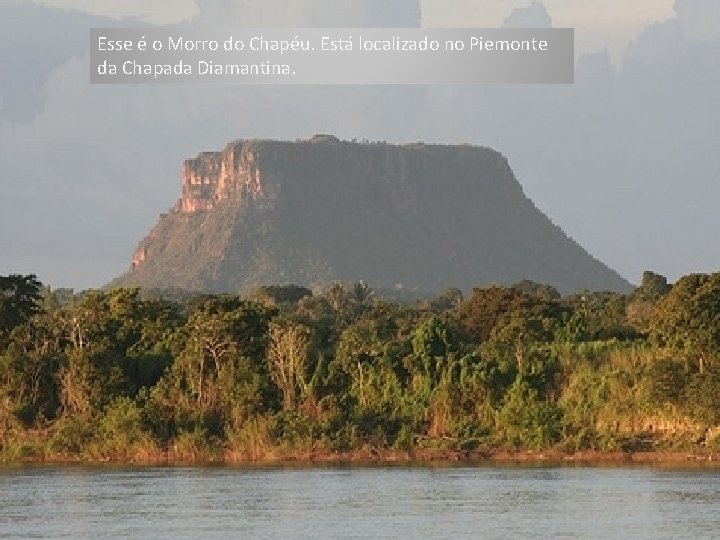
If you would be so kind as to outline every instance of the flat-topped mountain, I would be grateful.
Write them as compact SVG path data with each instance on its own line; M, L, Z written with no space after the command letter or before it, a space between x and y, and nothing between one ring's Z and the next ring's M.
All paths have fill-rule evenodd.
M465 290L492 283L509 284L525 279L550 284L567 293L582 289L628 291L630 283L593 257L556 227L525 195L504 157L493 149L463 145L361 143L341 141L327 134L300 141L241 140L232 142L219 152L204 152L182 165L182 197L139 244L130 269L112 285L138 285L150 288L180 288L218 292L236 292L267 284L321 285L334 280L353 281L362 279L378 288L402 287L435 292L453 284Z

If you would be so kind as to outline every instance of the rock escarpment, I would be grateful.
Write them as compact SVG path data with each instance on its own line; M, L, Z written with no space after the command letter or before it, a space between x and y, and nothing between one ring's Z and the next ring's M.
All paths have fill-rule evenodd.
M495 283L507 284L526 279L551 284L566 292L584 289L628 290L630 284L570 239L527 199L504 157L492 149L462 145L360 143L341 141L331 136L319 136L298 142L242 140L229 143L222 152L205 152L183 163L182 197L140 243L134 255L131 269L113 283L158 288L176 287L217 292L237 292L264 284L321 285L333 280L352 281L362 279L379 288L399 287L433 292L454 284L464 289Z

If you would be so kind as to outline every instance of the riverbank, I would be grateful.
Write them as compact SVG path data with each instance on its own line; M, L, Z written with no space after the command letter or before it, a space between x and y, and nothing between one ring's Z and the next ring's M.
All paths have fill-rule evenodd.
M555 464L597 466L612 465L695 466L720 467L720 452L667 451L613 452L588 450L575 452L565 452L557 450L536 451L493 449L480 449L468 451L441 449L417 449L410 451L367 449L349 452L271 452L258 457L234 451L202 452L179 452L171 449L157 452L139 452L133 455L111 456L71 455L19 456L15 459L0 460L0 464L10 465L33 464L65 465L76 464L98 465L102 464L164 466L211 465L281 466L286 465L310 466L321 465L347 465L374 466L412 464L423 464L436 466L467 464Z

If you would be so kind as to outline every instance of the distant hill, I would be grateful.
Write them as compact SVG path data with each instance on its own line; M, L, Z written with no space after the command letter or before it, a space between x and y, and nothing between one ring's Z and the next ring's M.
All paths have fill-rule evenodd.
M564 293L582 289L628 291L630 283L593 257L555 226L524 194L505 158L493 149L463 145L361 143L341 141L327 134L300 141L239 140L228 144L222 152L204 152L183 164L181 199L138 245L130 270L111 285L138 285L149 288L177 288L235 293L265 284L321 285L334 280L364 280L375 287L438 291L452 284L465 290L493 283L510 284L526 279L553 285Z

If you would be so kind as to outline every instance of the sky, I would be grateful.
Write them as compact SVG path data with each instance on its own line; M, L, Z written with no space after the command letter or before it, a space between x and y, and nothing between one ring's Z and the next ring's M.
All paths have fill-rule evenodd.
M296 139L327 131L344 138L481 144L503 151L529 197L557 224L595 256L635 283L648 268L674 279L688 272L720 270L720 213L715 209L720 198L720 4L715 0L548 0L541 2L498 0L397 0L159 0L49 0L33 4L16 0L0 0L0 274L34 272L47 283L79 289L102 285L127 269L134 246L179 196L180 162L202 150L222 148L229 139L260 137ZM576 28L576 84L571 86L277 87L89 86L87 74L87 28L118 23L109 17L131 17L123 24L166 23L187 20L226 25L329 25L466 26L489 27L519 24Z
M673 16L673 0L547 0L542 4L551 12L555 27L574 27L577 31L577 49L581 53L607 48L613 57L619 59L626 46L644 29L650 24L668 19ZM195 0L42 0L45 5L78 9L96 14L120 17L133 17L157 24L166 24L190 20L198 15L199 10ZM421 0L422 25L430 27L499 27L514 7L529 4L505 0Z

